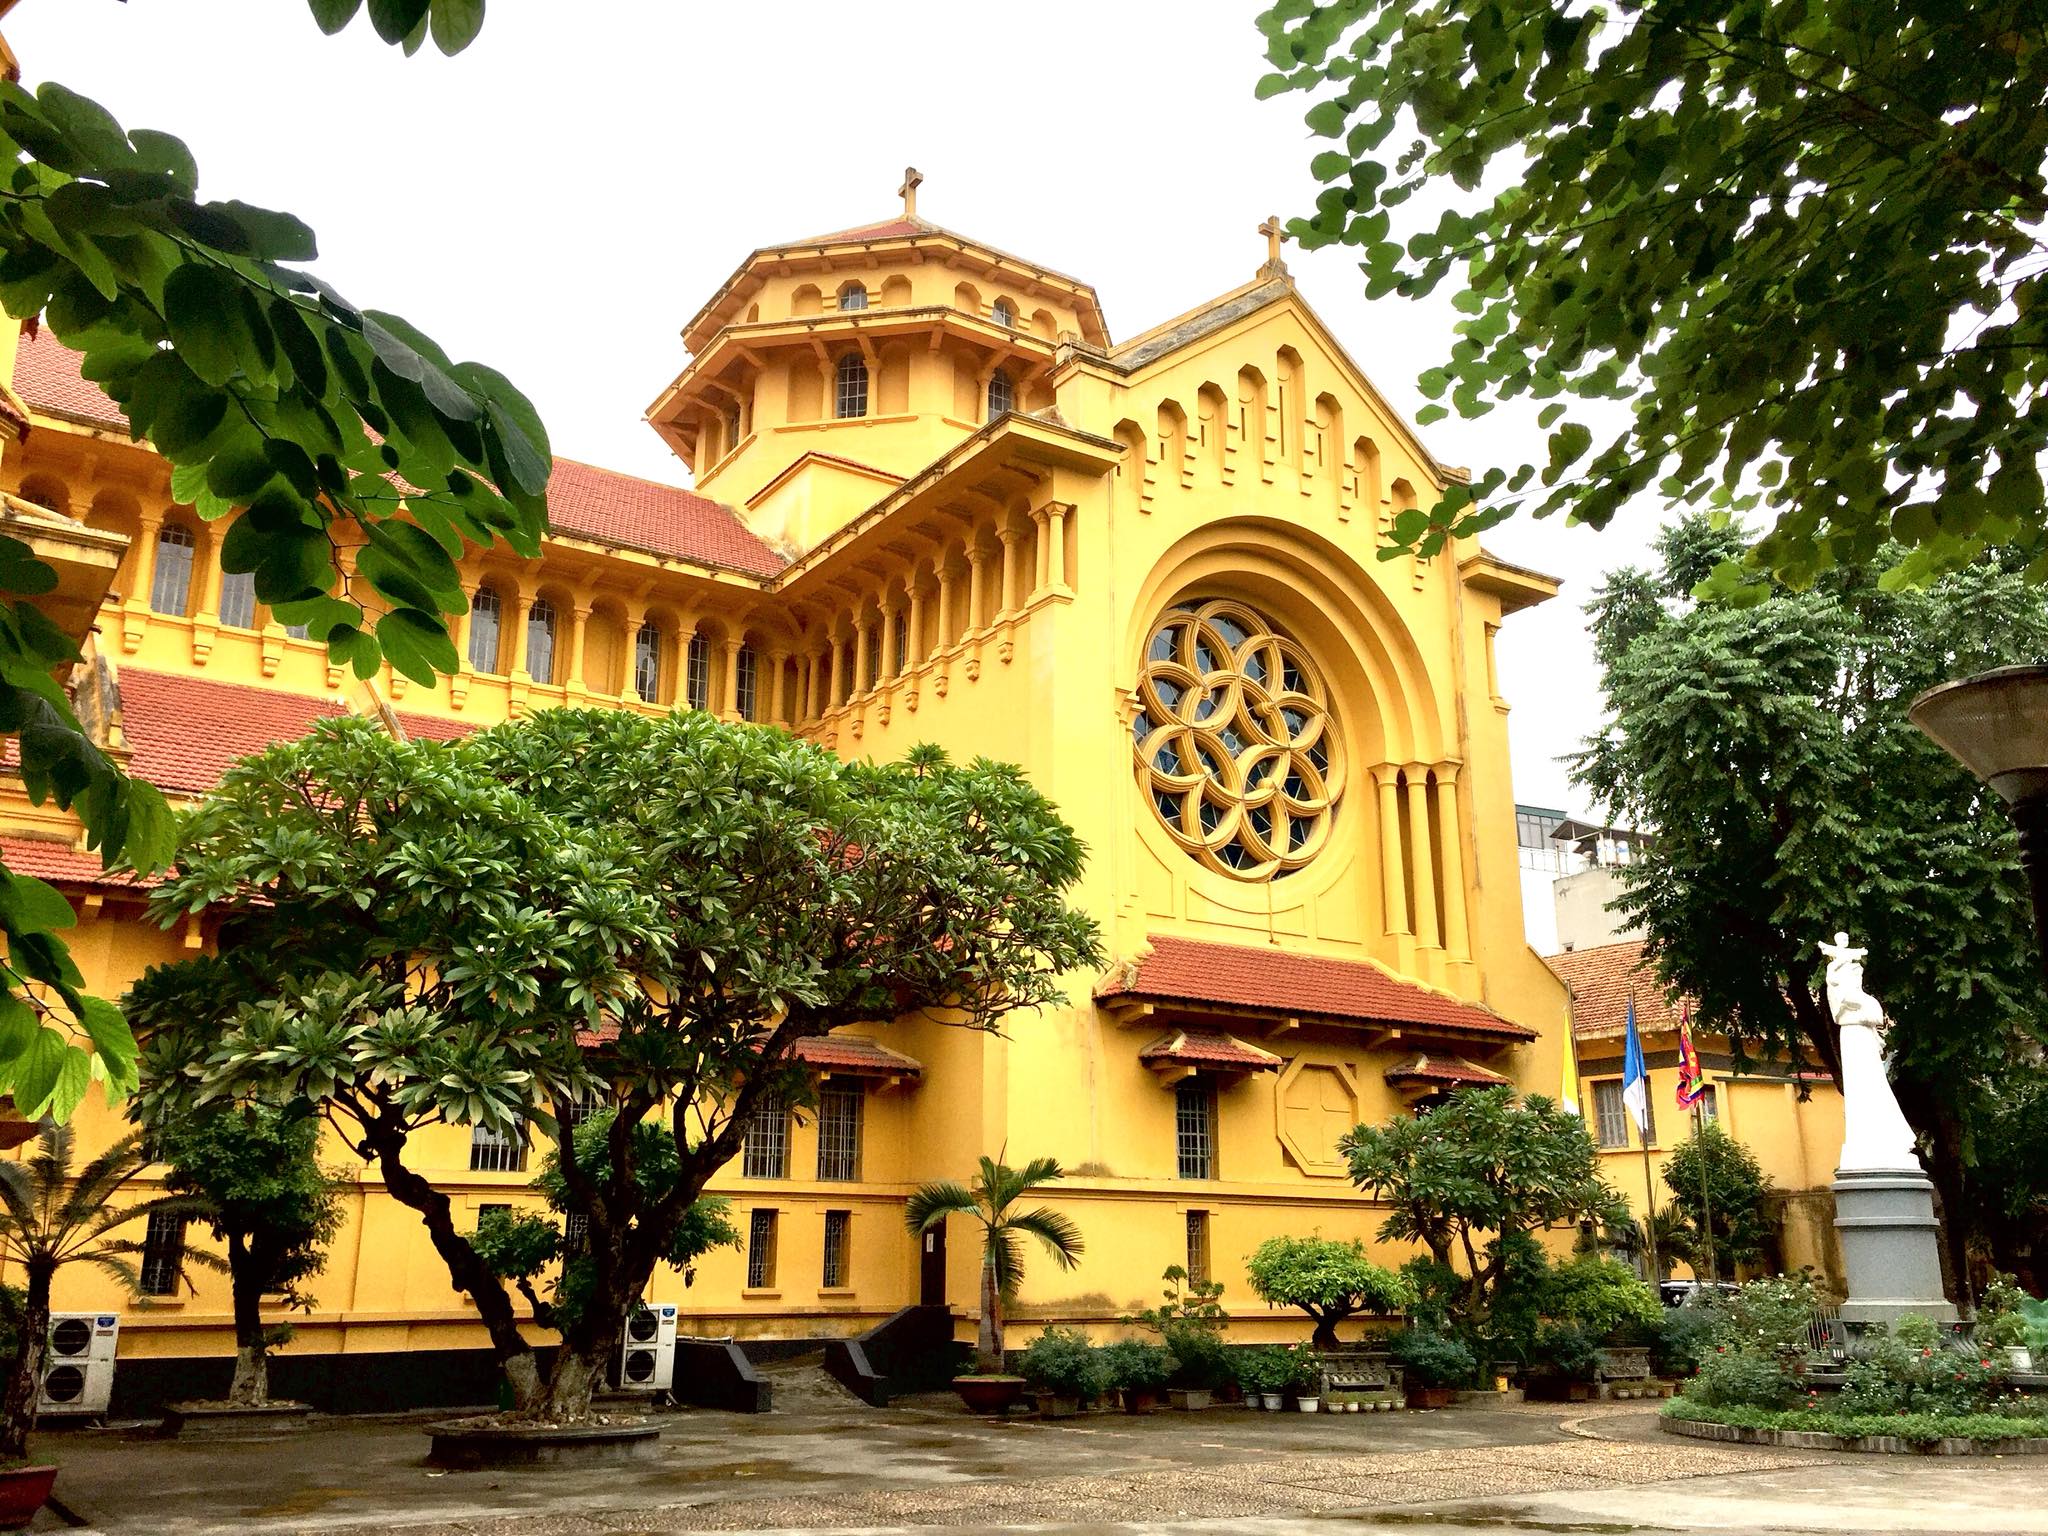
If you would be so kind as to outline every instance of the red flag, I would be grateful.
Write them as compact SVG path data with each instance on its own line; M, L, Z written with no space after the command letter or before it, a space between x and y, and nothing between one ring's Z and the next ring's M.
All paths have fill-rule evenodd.
M1679 1068L1676 1089L1676 1100L1679 1108L1689 1110L1702 1098L1707 1090L1703 1070L1691 1036L1689 1002L1681 1005L1681 1014L1678 1027Z

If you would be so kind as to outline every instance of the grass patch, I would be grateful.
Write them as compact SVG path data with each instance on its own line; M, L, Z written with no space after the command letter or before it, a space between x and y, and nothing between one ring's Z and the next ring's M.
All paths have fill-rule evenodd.
M2024 1438L2048 1437L2048 1414L1969 1413L1965 1414L1849 1414L1812 1409L1769 1410L1746 1406L1711 1406L1680 1396L1669 1400L1660 1411L1664 1417L1750 1429L1829 1433L1845 1437L1892 1436L1918 1445L1948 1438L1987 1442Z

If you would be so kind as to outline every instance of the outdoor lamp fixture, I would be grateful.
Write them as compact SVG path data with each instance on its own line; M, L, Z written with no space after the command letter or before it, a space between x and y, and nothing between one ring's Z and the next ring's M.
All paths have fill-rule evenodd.
M2018 833L2022 862L2031 888L2037 938L2044 974L2048 976L2048 665L2021 665L2000 668L1933 687L1916 697L1908 709L1910 721L1988 785L2004 800Z

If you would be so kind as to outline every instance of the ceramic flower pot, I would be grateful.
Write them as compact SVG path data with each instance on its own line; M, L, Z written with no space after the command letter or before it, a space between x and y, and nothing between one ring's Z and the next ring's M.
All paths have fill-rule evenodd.
M1284 1405L1284 1398L1282 1393L1276 1392L1263 1392L1258 1395L1261 1408L1265 1411L1272 1412L1278 1412L1282 1410Z
M0 1470L0 1530L14 1530L26 1528L49 1498L59 1468L53 1465L26 1465Z
M1319 1412L1321 1405L1319 1397L1311 1395L1303 1395L1297 1401L1298 1412L1311 1414Z
M991 1374L959 1376L950 1383L969 1412L979 1415L1001 1416L1022 1399L1026 1384L1023 1377Z

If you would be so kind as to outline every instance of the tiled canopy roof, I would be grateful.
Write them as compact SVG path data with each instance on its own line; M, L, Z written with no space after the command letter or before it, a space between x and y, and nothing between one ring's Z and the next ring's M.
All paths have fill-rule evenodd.
M745 528L730 508L696 493L558 457L549 488L550 519L554 532L610 546L715 566L757 576L779 573L786 561ZM14 374L14 386L31 409L62 418L125 433L127 419L100 387L80 376L81 355L66 347L45 329L22 337Z
M1574 1036L1582 1040L1623 1035L1629 996L1635 996L1638 1033L1675 1032L1679 1022L1678 999L1668 996L1653 967L1644 959L1645 942L1637 940L1563 952L1545 960L1571 992Z
M172 794L197 795L210 790L236 759L305 735L317 720L348 713L340 700L125 667L120 674L123 730L132 755L129 770ZM411 737L447 741L464 735L471 727L440 718L400 712L397 718Z
M1391 1084L1406 1082L1431 1083L1455 1086L1494 1086L1509 1083L1509 1078L1454 1056L1418 1054L1408 1060L1385 1071L1384 1080Z
M26 837L0 837L0 859L9 871L59 885L82 886L105 890L146 891L149 882L138 880L133 874L105 872L98 854L79 851L69 843Z
M1281 1058L1227 1034L1178 1031L1154 1042L1139 1052L1139 1060L1149 1065L1181 1066L1231 1072L1278 1070L1283 1063Z
M855 1076L916 1077L922 1074L921 1062L863 1037L844 1035L804 1038L796 1042L790 1053L793 1058L813 1067L830 1072Z
M1204 1004L1345 1023L1390 1025L1498 1041L1533 1040L1537 1032L1511 1022L1485 1008L1393 975L1372 963L1304 954L1275 947L1231 945L1164 936L1152 939L1152 952L1143 960L1118 967L1097 990L1097 996L1198 1006Z
M935 226L924 221L900 217L812 237L795 244L816 244L867 239L882 239L906 237L935 231Z

